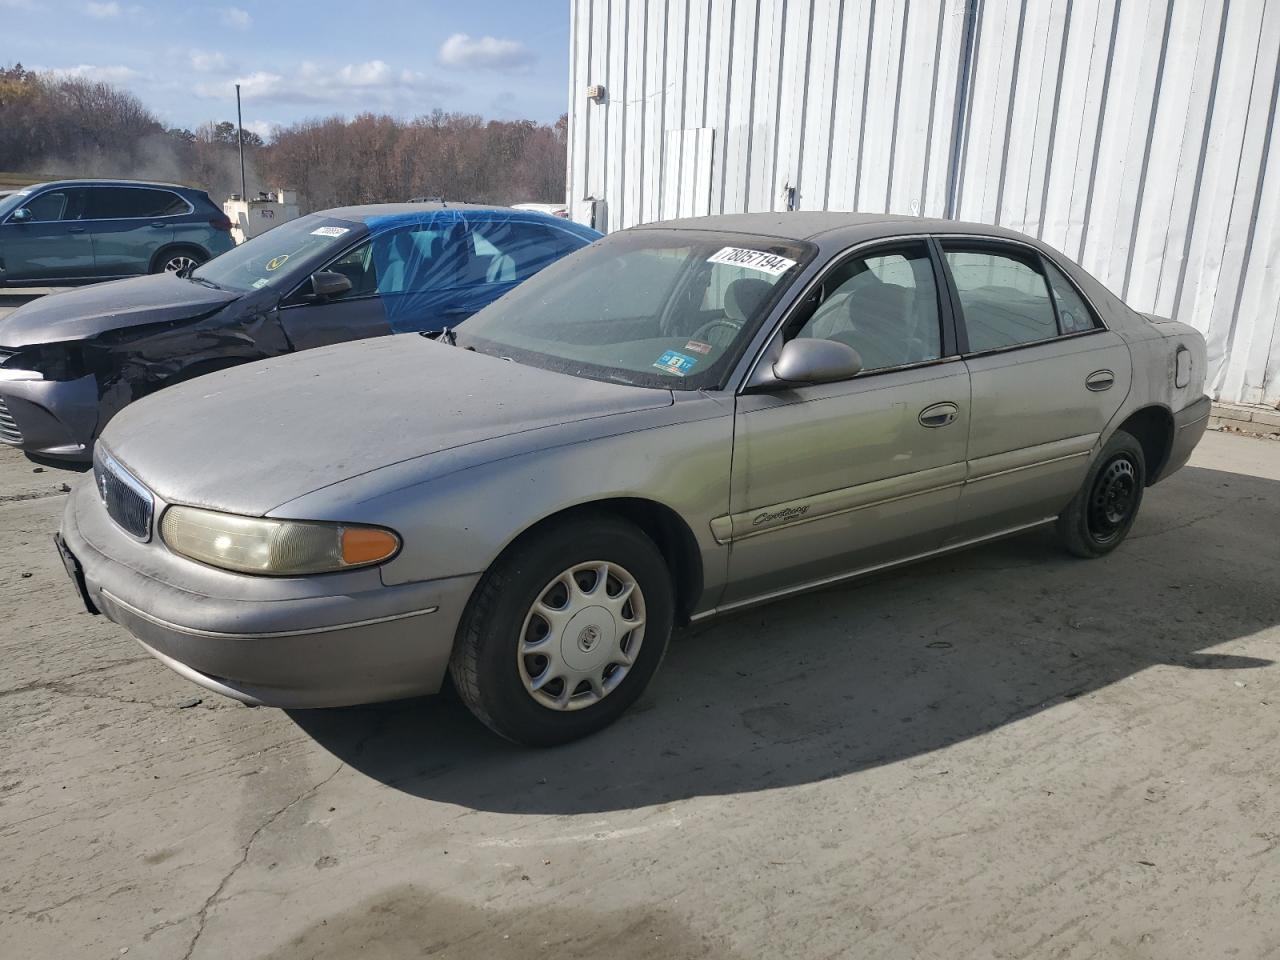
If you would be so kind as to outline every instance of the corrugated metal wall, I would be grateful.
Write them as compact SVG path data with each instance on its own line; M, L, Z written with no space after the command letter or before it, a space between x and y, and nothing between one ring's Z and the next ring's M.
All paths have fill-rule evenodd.
M955 217L1001 224L1045 239L1081 263L1139 310L1178 317L1207 333L1213 389L1222 400L1280 404L1280 138L1274 137L1280 66L1280 0L572 0L569 199L580 216L586 197L604 201L611 230L676 215L780 209L862 210ZM585 97L591 83L605 86L603 103Z

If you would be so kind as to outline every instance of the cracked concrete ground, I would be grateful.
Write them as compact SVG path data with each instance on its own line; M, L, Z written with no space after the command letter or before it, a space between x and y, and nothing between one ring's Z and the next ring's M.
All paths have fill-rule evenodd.
M1209 434L1190 467L1150 492L1130 542L1101 562L1069 559L1042 532L712 624L678 636L662 672L638 708L605 734L563 749L527 752L493 739L451 696L365 708L292 713L244 708L197 690L145 655L120 628L80 611L51 545L67 477L0 451L0 956L19 958L160 958L645 957L1246 958L1280 956L1280 715L1280 443Z

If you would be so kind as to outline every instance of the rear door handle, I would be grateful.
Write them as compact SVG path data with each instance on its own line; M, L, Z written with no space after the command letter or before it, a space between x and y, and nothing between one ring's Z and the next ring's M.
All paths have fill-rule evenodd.
M153 222L149 225L154 228L161 229L168 227L170 225L163 222Z
M918 420L922 426L933 428L941 427L954 422L958 415L958 406L951 402L940 402L927 407L919 413Z
M1115 382L1115 376L1112 371L1104 369L1091 373L1086 379L1085 384L1088 390L1096 392L1104 391L1110 388Z
M86 232L86 228L83 226L72 226L68 227L68 233L82 233Z

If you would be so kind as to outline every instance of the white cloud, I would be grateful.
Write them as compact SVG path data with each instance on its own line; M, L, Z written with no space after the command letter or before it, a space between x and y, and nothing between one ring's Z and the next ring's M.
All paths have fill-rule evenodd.
M94 2L91 0L85 4L85 12L91 17L97 19L105 19L117 17L121 14L121 8L119 4L113 0L110 2Z
M383 60L374 60L337 66L304 60L292 71L260 70L234 79L241 85L242 100L288 104L314 104L337 108L349 106L360 108L423 112L435 105L439 95L452 89L451 85L437 83L418 71L394 68ZM196 85L195 94L206 98L225 97L228 83L206 83Z
M226 71L229 65L227 57L221 51L208 51L193 49L189 55L189 65L193 71L201 73L210 73Z
M518 41L485 36L475 38L463 33L457 33L450 36L440 48L438 58L441 64L454 67L515 71L526 68L534 61L534 54Z
M229 26L239 29L246 29L251 25L252 20L251 16L245 9L233 6L223 8L219 13L224 23Z
M99 82L122 84L140 77L142 73L132 68L121 65L104 65L80 64L73 67L65 68L54 68L48 72L60 77L79 78Z
M244 124L245 130L256 134L264 140L268 140L273 137L276 129L276 124L263 120L265 121L251 121Z

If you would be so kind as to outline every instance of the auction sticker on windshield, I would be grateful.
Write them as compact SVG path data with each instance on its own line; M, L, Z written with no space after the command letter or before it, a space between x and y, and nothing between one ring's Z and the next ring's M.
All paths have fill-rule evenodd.
M324 226L311 231L311 235L334 238L339 237L348 232L350 228L331 226Z
M284 264L289 258L288 253L274 258L265 264L265 269L268 271L274 271Z
M665 351L654 365L654 367L679 376L685 376L698 363L697 358L688 356L675 351Z
M762 251L743 248L724 247L709 258L706 262L738 266L763 272L773 276L780 276L796 264L795 260Z

